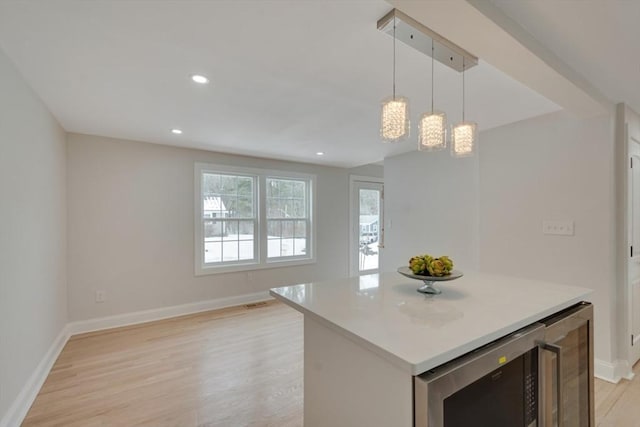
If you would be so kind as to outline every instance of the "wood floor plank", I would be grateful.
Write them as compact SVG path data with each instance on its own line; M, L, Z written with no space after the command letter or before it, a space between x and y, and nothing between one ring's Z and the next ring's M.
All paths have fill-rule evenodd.
M302 425L302 315L281 304L271 302L254 308L242 307L203 313L106 331L75 336L67 343L25 419L23 426L277 426L298 427Z

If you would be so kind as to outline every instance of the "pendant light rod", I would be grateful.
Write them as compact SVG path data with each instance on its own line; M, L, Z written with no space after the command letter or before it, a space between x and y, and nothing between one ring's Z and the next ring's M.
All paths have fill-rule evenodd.
M462 120L464 123L465 119L465 75L464 58L463 61L462 80Z
M432 52L431 59L431 106L431 111L433 114L434 108L434 53L433 55L434 49L434 42L432 37L431 42L431 48Z
M393 81L392 96L395 101L396 95L396 20L394 16L393 23Z
M400 11L394 8L377 22L377 29L410 46L426 55L434 58L445 65L459 72L463 70L463 58L467 69L478 64L478 58L464 49L449 40ZM434 41L438 43L437 49L432 49L432 42Z

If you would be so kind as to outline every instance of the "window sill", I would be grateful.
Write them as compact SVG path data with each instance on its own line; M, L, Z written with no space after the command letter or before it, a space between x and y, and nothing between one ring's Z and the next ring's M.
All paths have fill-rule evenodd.
M290 267L306 265L316 264L315 258L310 258L306 259L286 260L277 260L267 261L267 263L257 263L237 264L225 266L211 267L196 267L195 276L202 276L220 274L246 271L250 271Z

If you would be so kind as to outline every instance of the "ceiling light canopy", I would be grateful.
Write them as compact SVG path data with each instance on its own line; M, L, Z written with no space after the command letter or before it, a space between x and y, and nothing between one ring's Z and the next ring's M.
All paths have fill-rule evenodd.
M397 40L398 40L428 56L433 56L436 60L458 72L468 69L478 64L478 58L458 45L450 41L438 33L425 26L404 13L394 8L377 22L377 29L391 36L394 36L394 26Z
M209 79L205 76L197 74L193 74L192 76L191 74L191 80L196 83L201 84L205 84L209 83Z

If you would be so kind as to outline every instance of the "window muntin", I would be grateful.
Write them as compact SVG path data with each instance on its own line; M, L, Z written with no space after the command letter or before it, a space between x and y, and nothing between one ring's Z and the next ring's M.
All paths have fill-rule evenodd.
M313 221L313 199L315 180L313 175L219 165L196 163L195 168L196 221L195 238L195 275L211 274L221 272L242 271L281 266L306 264L315 262L315 229Z

